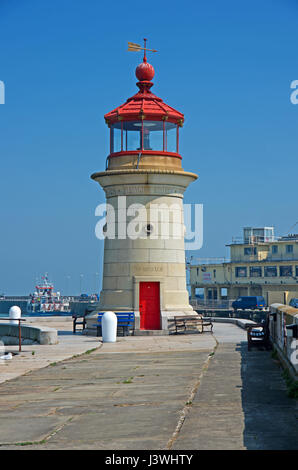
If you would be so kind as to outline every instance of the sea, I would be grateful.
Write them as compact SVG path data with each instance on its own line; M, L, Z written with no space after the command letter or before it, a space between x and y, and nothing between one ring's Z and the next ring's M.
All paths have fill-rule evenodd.
M73 312L57 312L59 311L54 312L36 313L32 314L28 314L27 311L27 300L12 300L0 299L0 319L4 317L9 317L9 310L11 307L15 305L21 307L22 317L43 317L64 316L71 316Z
M55 312L37 313L33 313L35 314L30 313L30 314L21 312L23 313L22 314L21 316L26 318L27 317L51 317L56 316L54 317L61 316L72 316L72 312ZM9 316L9 313L0 313L0 319L5 317L6 318L10 317Z

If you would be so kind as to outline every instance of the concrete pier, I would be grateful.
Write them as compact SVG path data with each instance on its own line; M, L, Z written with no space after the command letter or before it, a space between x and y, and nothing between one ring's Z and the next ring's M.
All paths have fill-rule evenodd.
M198 449L230 449L234 450L255 449L298 449L297 401L288 397L280 366L268 351L247 351L246 331L233 324L214 323L214 334L171 335L156 337L120 337L116 343L101 344L98 338L71 334L71 323L59 323L59 346L34 346L35 356L28 345L23 357L16 357L7 365L0 365L1 371L19 363L19 374L23 365L25 374L0 384L0 449L109 449L122 450L155 449ZM43 355L46 350L51 353L47 363ZM35 359L36 369L29 371Z

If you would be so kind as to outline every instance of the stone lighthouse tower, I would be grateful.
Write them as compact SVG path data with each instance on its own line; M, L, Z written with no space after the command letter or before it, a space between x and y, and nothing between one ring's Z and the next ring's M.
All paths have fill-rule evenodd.
M135 333L145 330L167 330L168 317L190 314L192 310L186 285L186 270L184 240L183 195L189 184L197 179L197 175L183 170L181 164L182 158L179 152L179 136L184 120L184 115L168 105L160 98L151 92L154 69L147 61L145 46L143 62L136 68L138 92L124 103L104 116L110 132L110 152L107 158L105 171L95 173L90 177L101 185L105 192L107 205L107 222L104 227L105 236L103 268L103 282L98 311L135 312Z

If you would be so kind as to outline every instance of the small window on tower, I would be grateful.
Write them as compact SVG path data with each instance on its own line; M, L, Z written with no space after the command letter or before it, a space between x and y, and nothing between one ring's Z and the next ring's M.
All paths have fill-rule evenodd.
M177 144L177 125L173 123L167 122L165 122L165 151L169 152L178 153Z
M163 121L143 121L143 150L163 151Z
M146 231L147 235L150 235L153 231L153 225L149 224L147 224L146 227Z
M141 150L142 146L142 122L128 121L130 122L123 122L123 150L126 151L132 151Z
M111 153L121 152L121 122L118 123L114 124L111 127Z

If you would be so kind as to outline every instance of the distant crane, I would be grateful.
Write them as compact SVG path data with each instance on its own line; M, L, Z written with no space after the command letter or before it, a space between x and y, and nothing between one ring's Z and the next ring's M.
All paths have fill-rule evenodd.
M298 220L289 230L288 233L290 233L290 231L298 224Z

